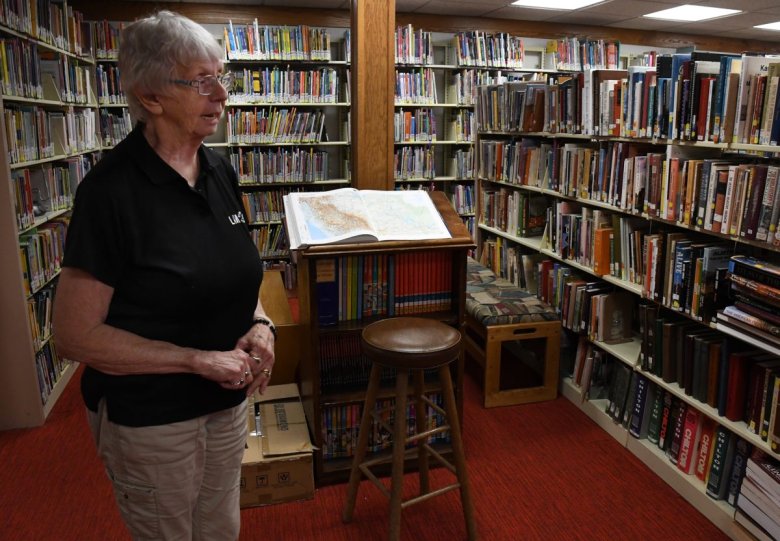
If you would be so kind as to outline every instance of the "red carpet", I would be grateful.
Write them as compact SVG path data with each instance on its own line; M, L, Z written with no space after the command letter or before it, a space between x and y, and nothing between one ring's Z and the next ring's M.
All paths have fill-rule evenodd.
M643 540L647 539L720 541L727 538L667 485L565 399L539 404L485 410L479 404L479 389L467 377L464 410L464 438L480 537L484 540ZM129 539L115 508L109 484L93 449L78 391L78 378L74 378L43 428L0 432L0 541L46 540L77 541ZM242 540L272 541L301 540L329 541L386 539L387 533L387 502L374 486L362 484L353 523L345 525L339 521L346 488L342 485L319 488L313 500L242 510ZM405 510L402 531L405 539L419 541L453 541L466 538L457 491ZM446 472L437 468L433 478L441 481ZM409 474L407 490L411 493L415 477Z

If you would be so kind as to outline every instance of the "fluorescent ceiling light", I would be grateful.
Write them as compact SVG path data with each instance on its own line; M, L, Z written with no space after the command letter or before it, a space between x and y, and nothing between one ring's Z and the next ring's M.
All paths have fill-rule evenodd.
M601 3L605 0L558 0L554 2L550 0L517 0L510 5L520 7L557 10L573 10L578 9L595 4Z
M707 20L736 14L741 12L740 10L728 9L686 4L672 8L644 15L644 17L651 18L687 22L693 22Z
M754 26L754 28L769 30L780 31L780 21L776 22L759 25Z

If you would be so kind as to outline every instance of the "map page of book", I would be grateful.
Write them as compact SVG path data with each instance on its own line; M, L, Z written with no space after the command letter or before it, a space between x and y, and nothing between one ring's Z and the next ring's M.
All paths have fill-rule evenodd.
M393 191L357 190L350 187L327 192L307 193L293 193L285 197L285 211L292 250L302 246L346 242L359 242L393 240L414 240L448 238L452 237L426 191Z

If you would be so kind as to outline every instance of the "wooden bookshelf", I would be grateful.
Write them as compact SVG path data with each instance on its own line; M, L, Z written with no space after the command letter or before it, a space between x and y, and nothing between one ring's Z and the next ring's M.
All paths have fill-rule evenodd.
M322 484L346 480L349 472L349 460L342 459L324 460L322 455L324 419L322 413L325 402L331 404L362 402L364 390L346 389L342 392L324 393L321 385L320 342L323 336L341 336L359 341L359 333L366 324L385 316L373 316L369 318L341 321L335 326L321 327L318 322L316 285L314 281L316 263L319 259L361 254L366 255L394 255L412 252L426 253L433 252L446 252L451 259L452 284L450 309L442 312L407 314L435 318L460 329L464 323L466 266L466 252L473 247L470 235L442 192L433 192L431 196L453 238L421 241L392 241L368 243L323 245L313 246L298 252L300 324L308 332L308 340L302 353L299 372L301 396L315 447L315 478L317 483ZM453 365L455 386L458 404L462 409L462 390L463 356Z
M693 168L706 159L725 168L758 168L765 164L779 168L776 145L749 145L731 142L693 141L680 136L633 137L623 133L611 135L588 132L583 124L582 133L495 130L493 118L486 121L489 128L479 132L478 144L501 145L509 160L533 160L513 151L529 148L554 161L553 173L539 176L522 171L514 178L504 178L511 164L500 172L490 160L478 167L478 215L482 222L478 224L479 252L492 251L509 254L509 248L517 248L520 253L540 253L587 281L601 280L630 293L636 300L658 306L659 317L690 325L696 321L699 331L740 340L746 347L755 347L777 356L778 347L727 326L715 319L702 319L697 308L674 307L671 296L675 267L658 267L651 276L654 259L671 261L675 253L666 253L667 236L676 233L693 243L723 246L729 255L744 254L777 264L780 259L780 251L770 242L746 238L743 227L726 234L710 225L703 209L714 209L715 187L690 189L690 215L667 218L668 205L661 186L670 186L671 162L691 163L691 179L696 178ZM716 500L707 495L704 484L694 475L685 475L658 445L632 435L623 426L604 413L605 401L587 399L587 388L564 376L561 392L733 539L743 538L745 532L734 523L734 507L722 500ZM656 371L640 357L641 337L615 346L592 341L593 346L610 354L618 364L629 366L633 379L641 379L729 431L731 435L774 457L778 456L743 420L730 420L679 379ZM631 249L637 260L620 259L620 266L630 270L617 275L611 270L603 276L595 272L580 231L596 226L588 222L595 212L606 212L605 227L614 227L615 218L635 226L638 235L650 237L660 232L664 241L664 251L659 254ZM521 193L539 193L548 198L547 228L544 237L523 238L508 228L509 220L492 211L510 207L509 197ZM610 177L609 153L619 146L635 149L630 165L639 164L633 156L645 157L649 164L651 153L660 157L659 176L651 178L648 166L647 183L634 192L633 175ZM589 177L565 172L571 163L589 163L588 157L607 150L601 177L591 168ZM768 219L772 209L763 200L763 191L746 189L734 198L738 209L765 205ZM619 183L614 192L590 181L598 177ZM501 274L513 267L503 260L494 272ZM508 92L526 90L510 83L502 88ZM745 155L745 151L759 151L762 155ZM496 89L484 87L484 97ZM657 289L651 286L653 278L659 280ZM736 214L744 221L747 210ZM480 148L479 157L491 155ZM634 402L625 403L633 412ZM728 378L730 374L720 373L719 378ZM702 208L697 222L697 207ZM615 123L619 127L625 124L622 120ZM613 235L619 240L619 228Z
M56 337L51 329L50 306L59 271L59 262L50 251L38 248L38 243L53 243L52 250L60 248L77 183L99 149L97 133L87 130L77 133L67 132L65 118L86 120L94 114L97 104L93 87L80 85L76 79L62 80L57 66L68 66L72 73L86 74L94 69L91 44L63 35L45 40L35 34L22 18L18 22L0 20L0 32L5 40L18 40L20 56L7 60L31 70L33 53L41 60L40 73L29 72L29 79L15 80L21 71L13 74L5 73L0 104L3 113L0 142L0 167L5 185L0 191L0 250L4 255L0 260L0 303L3 307L0 329L0 430L36 426L43 423L76 370L76 365L58 357L56 353ZM18 120L31 112L37 116L41 126L47 125L47 135L36 132L37 148L21 150L20 141L7 139L5 123L15 114ZM49 174L69 176L59 186L48 181ZM62 16L67 27L67 15L59 10L60 5L51 12L52 17ZM22 131L30 132L34 127L25 122ZM43 207L44 212L34 212L33 204ZM42 262L40 266L32 266L32 260ZM42 11L49 3L38 4ZM39 86L33 86L33 78L40 82Z

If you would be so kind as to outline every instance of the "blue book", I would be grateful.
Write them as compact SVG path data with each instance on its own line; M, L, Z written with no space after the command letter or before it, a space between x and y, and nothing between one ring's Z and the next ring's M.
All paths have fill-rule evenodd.
M691 53L677 53L672 55L671 78L671 83L669 95L669 115L667 137L674 139L678 137L677 128L679 121L677 117L676 105L679 100L678 89L679 78L681 69L684 62L690 61L691 57Z
M338 258L329 258L317 259L315 265L315 278L317 301L317 315L319 326L325 326L334 325L339 321L338 313L339 303Z

